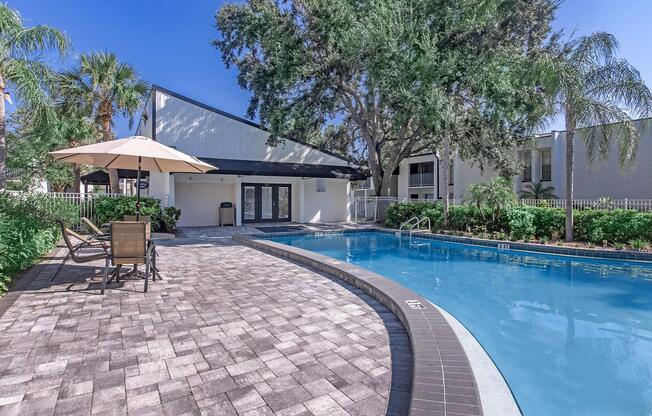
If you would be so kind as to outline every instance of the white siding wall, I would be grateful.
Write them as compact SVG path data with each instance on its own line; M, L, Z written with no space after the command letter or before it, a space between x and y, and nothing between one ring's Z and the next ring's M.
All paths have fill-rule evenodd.
M152 98L153 94L150 94L148 99L144 106L143 111L140 122L138 124L135 134L136 135L152 138L152 120L151 116L152 102Z
M347 220L347 211L348 181L337 179L325 179L324 181L326 192L317 192L317 179L312 178L302 180L303 194L303 214L300 222L318 223L321 222L343 222Z
M270 146L266 144L268 133L258 128L208 110L160 91L156 92L156 140L164 144L175 147L182 152L195 156L230 159L319 164L346 166L348 162L302 144L287 140L276 146Z
M618 154L615 143L612 143L612 148L606 161L595 163L592 167L588 162L586 156L586 149L582 137L582 131L575 140L575 166L576 164L574 194L576 199L591 199L605 196L617 199L623 198L640 199L648 199L652 198L652 143L652 128L648 127L642 131L637 160L632 169L624 172L618 165ZM557 173L561 176L563 182L565 185L565 170L563 166ZM560 135L563 143L561 148L565 157L565 132ZM563 196L566 190L564 185L559 196Z
M481 171L478 165L474 165L470 162L456 157L454 163L454 178L453 191L455 199L463 199L469 186L476 183L489 181L496 177L497 175L496 171L490 166L485 166L484 171Z

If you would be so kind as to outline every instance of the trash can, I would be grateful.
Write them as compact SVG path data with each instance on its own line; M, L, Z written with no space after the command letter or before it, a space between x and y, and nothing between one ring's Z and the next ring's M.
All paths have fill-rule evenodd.
M221 202L219 210L219 222L220 226L230 225L233 226L235 225L235 208L231 202Z

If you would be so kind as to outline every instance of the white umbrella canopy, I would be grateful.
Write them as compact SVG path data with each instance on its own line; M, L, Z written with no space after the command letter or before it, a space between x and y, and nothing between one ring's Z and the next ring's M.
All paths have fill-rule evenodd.
M54 159L65 162L92 165L112 169L122 168L127 169L138 169L138 182L137 190L136 213L137 220L140 216L140 189L141 168L153 172L205 173L218 168L143 136L132 136L126 138L50 152Z
M218 168L143 136L134 136L120 139L56 151L50 153L55 159L66 162L84 164L113 169L141 169L156 172L205 173Z

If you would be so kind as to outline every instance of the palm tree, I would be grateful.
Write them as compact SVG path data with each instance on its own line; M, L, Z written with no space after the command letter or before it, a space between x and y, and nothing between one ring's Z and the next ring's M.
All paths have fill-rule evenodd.
M506 179L501 177L497 177L486 183L483 188L484 192L484 201L488 207L492 209L492 214L494 222L495 220L500 217L500 211L505 208L515 205L517 201L517 196L512 189L512 183Z
M136 113L142 106L149 91L149 84L143 80L139 78L134 68L129 64L119 61L115 54L104 52L89 54L81 54L79 68L61 74L58 81L59 91L68 107L84 108L92 115L101 127L103 140L108 141L113 140L113 135L111 129L114 115L120 114L128 118L130 129ZM117 170L109 168L109 174L111 193L120 193Z
M30 112L34 114L41 111L48 101L48 96L44 83L49 77L49 70L39 59L41 54L53 51L63 54L67 51L69 44L67 37L61 32L49 26L41 25L29 27L25 26L19 13L5 4L0 4L0 189L5 188L6 152L6 115L5 100L11 102L10 92L14 93L16 97L21 103L30 108Z
M625 166L635 159L638 137L632 118L646 116L652 112L652 95L640 76L639 72L624 59L619 59L614 56L618 49L618 43L612 34L599 32L564 43L558 50L552 68L552 74L555 84L555 112L564 114L566 134L566 241L573 241L573 211L572 207L574 174L574 139L577 128L597 126L586 130L583 136L587 151L587 158L591 163L598 156L606 158L612 142L617 138L620 166Z
M557 199L558 197L554 194L555 188L552 186L547 186L541 182L536 182L533 184L527 184L525 189L520 192L520 197L523 199L533 199L537 200L544 199Z

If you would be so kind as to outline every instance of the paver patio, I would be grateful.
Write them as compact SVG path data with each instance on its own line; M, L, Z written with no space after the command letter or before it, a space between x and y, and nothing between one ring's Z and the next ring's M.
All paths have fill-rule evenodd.
M60 260L36 266L21 283L28 286L0 318L0 415L55 414L117 414L316 415L373 415L405 413L409 400L411 359L409 341L401 323L387 309L355 287L281 259L233 243L230 239L198 239L182 238L159 246L159 264L164 280L149 285L149 293L143 293L142 280L111 285L104 296L99 296L100 267L69 265L52 284L50 278ZM17 294L10 294L3 302L11 301Z

